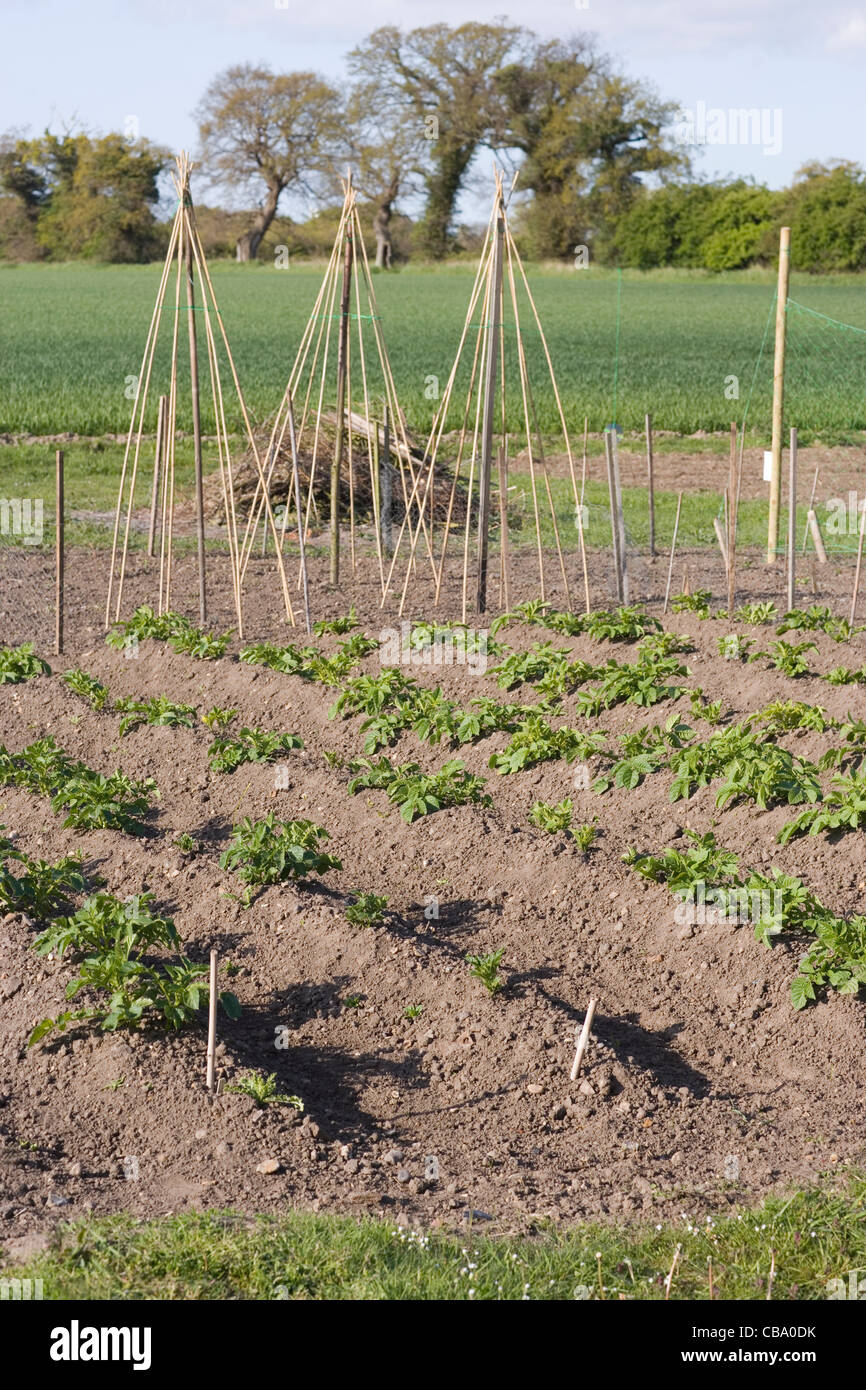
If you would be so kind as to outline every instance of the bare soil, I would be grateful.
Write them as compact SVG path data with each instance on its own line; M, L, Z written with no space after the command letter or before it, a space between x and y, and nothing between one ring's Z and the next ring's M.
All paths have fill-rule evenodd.
M329 721L333 691L237 662L237 641L223 660L203 663L147 642L133 662L104 645L105 556L77 549L68 556L66 653L52 660L52 567L45 555L0 549L0 641L33 640L55 674L0 689L0 739L13 751L47 733L94 768L155 776L162 794L147 837L63 830L46 801L14 788L2 791L0 818L27 852L50 860L79 850L118 897L148 889L174 918L190 955L204 961L212 945L240 971L229 981L245 1008L239 1022L220 1021L219 1078L227 1084L248 1068L277 1073L281 1089L304 1098L304 1116L233 1094L205 1094L205 1029L114 1035L82 1030L26 1049L33 1023L62 1009L71 964L43 962L30 948L37 927L17 914L0 921L0 1232L6 1247L77 1213L127 1210L141 1216L229 1205L250 1213L289 1204L331 1211L372 1210L404 1224L490 1220L491 1229L527 1229L540 1219L694 1219L864 1159L864 1001L834 996L796 1014L788 997L802 942L757 945L749 927L680 926L667 888L643 882L620 861L627 845L655 851L676 842L683 826L710 829L747 864L795 872L839 913L862 909L865 867L861 834L773 844L788 808L714 810L714 787L672 807L663 773L631 793L578 791L564 762L502 778L486 764L505 734L462 750L468 769L486 775L494 806L444 810L406 825L378 791L348 797L345 771L328 767L322 750L360 753L359 720ZM65 688L59 674L77 664L108 683L114 695L165 695L198 706L237 706L244 722L302 734L304 750L287 756L289 788L276 791L273 767L249 765L226 777L209 773L207 729L143 728L120 740L117 715L93 712ZM223 895L239 886L217 863L235 820L271 811L325 825L344 868L308 885L269 887L247 912ZM715 643L730 623L668 614L664 625L694 638L690 682L740 716L777 697L822 704L836 717L862 708L862 692L720 660ZM397 615L379 607L375 570L367 560L337 594L326 586L325 561L313 561L314 617L334 616L354 603L365 631L374 636ZM281 621L272 561L252 560L246 637L304 641ZM573 797L577 823L598 816L601 836L589 855L527 822L532 801ZM502 696L493 679L456 666L413 673L463 702L481 694L532 700L532 690ZM394 915L384 927L353 928L343 915L351 889L387 894ZM464 955L504 947L505 992L491 999L469 974ZM739 595L782 600L783 576L744 556ZM814 600L846 613L851 566L816 569ZM217 556L210 561L210 626L233 625L227 569ZM635 561L632 592L660 614L667 565ZM569 1084L576 1032L591 994L600 1000L584 1078ZM845 648L818 633L813 670L864 662L863 636ZM614 709L597 723L613 733L666 718L670 705ZM407 734L389 756L433 770L450 755ZM411 616L460 616L454 580L435 614L422 568ZM587 660L634 659L634 647L552 637ZM705 554L688 557L691 584L723 594L721 562ZM126 610L153 597L154 565L134 554ZM176 561L177 606L194 617L194 555ZM513 602L538 594L531 555L517 561ZM593 604L610 602L610 561L592 556ZM553 634L514 624L500 638L519 649ZM815 758L833 738L789 735L797 751ZM204 843L194 858L171 846L184 830ZM552 563L549 598L563 601ZM439 918L424 916L431 896L439 900ZM408 1004L424 1006L417 1020L402 1017ZM137 1180L124 1176L128 1159L137 1159ZM289 1047L274 1047L283 1026Z

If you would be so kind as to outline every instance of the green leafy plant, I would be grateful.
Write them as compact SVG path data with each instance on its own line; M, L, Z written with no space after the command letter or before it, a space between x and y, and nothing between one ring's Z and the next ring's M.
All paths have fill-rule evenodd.
M339 616L333 619L317 621L314 625L314 632L317 637L327 634L344 635L359 626L354 605L350 608L349 615Z
M810 669L805 653L811 650L817 650L816 644L810 641L797 644L793 644L781 639L772 643L769 651L758 651L749 658L752 662L763 656L769 657L773 667L789 677L795 678L808 674Z
M451 759L436 773L425 775L417 764L411 762L395 768L386 756L374 763L370 758L355 759L349 766L353 774L347 789L353 795L363 788L385 790L389 801L399 807L401 817L408 823L419 817L444 808L473 803L484 805L492 804L491 798L484 790L484 780L477 775L468 773L461 759Z
M243 764L268 762L287 752L303 747L303 740L297 734L271 732L253 727L242 727L236 736L218 735L207 749L211 770L218 773L231 773Z
M250 1071L243 1074L234 1082L225 1087L226 1092L241 1094L252 1098L258 1107L263 1109L270 1105L288 1105L299 1111L304 1111L303 1101L297 1096L279 1092L276 1072L265 1076L258 1072Z
M777 842L783 845L802 834L817 835L826 830L854 830L866 827L866 769L861 769L849 775L838 775L832 778L830 788L819 805L812 806L784 825L777 838Z
M647 707L666 700L679 698L685 691L685 686L670 683L673 677L691 674L676 658L652 658L643 653L637 663L619 663L611 659L594 674L602 676L599 684L578 694L576 701L577 712L586 717L597 717L603 711L624 702Z
M221 635L209 634L193 627L185 627L173 634L169 644L176 653L189 655L197 659L211 660L222 658L233 635L233 629Z
M582 630L596 640L619 641L634 641L651 633L662 633L662 625L660 621L647 614L637 605L619 607L613 611L600 610L592 613L583 620Z
M717 725L721 722L723 715L723 701L707 701L700 686L689 691L689 697L692 716L713 725Z
M166 641L192 629L191 623L180 614L170 611L158 615L147 605L139 606L128 621L116 624L108 633L105 640L108 645L118 650L123 650L134 640L138 642L151 639Z
M23 872L12 872L7 863L0 863L0 910L7 912L24 912L34 917L45 918L67 910L70 904L69 894L84 891L86 884L82 869L83 859L79 856L67 856L52 864L42 860L35 860L11 850L8 841L0 840L0 860L12 860L23 865Z
M470 968L470 974L480 981L489 994L494 995L501 991L504 987L504 982L499 973L499 968L504 956L504 947L486 954L467 954L466 961Z
M534 802L529 814L529 820L534 825L550 834L554 834L569 830L571 826L573 811L573 804L571 799L566 799L555 805L539 800Z
M120 737L125 736L132 731L142 725L155 726L173 726L190 728L194 725L196 710L190 705L174 703L163 695L141 700L130 698L123 698L116 701L114 707L115 711L122 714L119 729Z
M289 880L300 881L314 873L323 875L332 869L342 869L341 861L319 849L319 842L331 838L326 830L308 820L280 821L270 812L257 822L247 817L233 827L232 841L220 857L220 867L237 873L241 881L250 889ZM249 905L252 898L247 894L244 905Z
M775 603L771 601L764 602L753 602L742 605L736 610L734 615L737 620L753 626L758 626L773 622L778 615Z
M88 702L95 711L102 711L110 697L110 692L104 684L80 668L76 668L64 672L63 680L72 692Z
M680 593L671 599L671 610L676 613L685 612L696 612L701 619L707 619L710 615L710 604L712 595L710 590L697 590L692 594Z
M424 1006L420 1004L410 1004L403 1009L402 1016L409 1020L414 1020L420 1018L424 1012Z
M755 644L755 639L744 637L734 633L729 633L717 638L717 645L720 655L727 660L743 662L748 661L750 650Z
M858 770L866 759L866 721L854 718L849 711L846 721L835 724L843 740L842 745L828 750L819 760L820 769Z
M0 684L20 683L43 674L51 674L51 668L45 660L34 654L33 643L24 643L16 647L0 647Z
M862 626L852 628L848 619L835 617L826 606L813 605L807 610L794 609L787 612L775 629L779 635L791 630L822 631L837 642L848 642L854 633L865 630Z
M201 716L203 722L211 731L225 728L237 718L238 710L233 708L223 708L216 706Z
M570 763L579 758L585 760L598 754L605 746L605 735L599 732L585 733L565 726L554 731L548 722L535 713L522 721L503 750L490 756L489 765L502 775L512 774L543 762L562 759Z
M755 722L763 724L768 735L792 731L808 731L823 732L836 726L836 721L828 717L826 709L790 699L784 701L780 700L772 702L749 718Z
M81 762L73 762L57 744L51 735L28 746L18 754L11 754L0 744L0 783L16 785L36 793L52 796L52 808L57 812L66 811L64 826L82 829L103 828L120 830L133 834L144 834L145 828L140 819L150 808L149 794L157 789L152 777L136 782L118 770L107 777L94 771Z
M174 846L186 854L194 855L198 853L201 847L191 834L187 832L182 832L172 842Z
M623 861L637 873L655 882L665 882L676 895L695 894L697 901L705 901L707 889L719 883L731 881L737 869L738 855L718 845L713 831L702 834L685 829L684 834L692 843L683 851L668 847L660 857L640 852L630 846L623 855Z
M353 925L368 928L380 925L384 918L388 905L388 898L371 893L356 891L354 895L354 901L347 907L345 915L347 920Z
M597 822L597 817L591 822L585 823L577 827L573 831L573 837L580 850L586 855L594 842L598 835Z
M844 666L834 668L822 678L832 685L839 686L853 684L866 684L866 664L857 671Z
M151 1014L174 1030L193 1020L208 995L207 967L193 963L182 953L174 922L151 911L152 894L135 895L122 902L106 893L96 893L73 916L58 918L34 940L34 948L39 954L61 957L70 952L77 960L78 973L66 987L66 998L72 1000L83 990L107 996L105 1000L40 1021L28 1038L31 1046L55 1030L63 1031L71 1022L96 1021L103 1030L113 1031L120 1027L136 1028ZM220 1003L230 1017L238 1017L241 1009L233 993L220 994ZM174 954L174 961L148 958L150 952Z

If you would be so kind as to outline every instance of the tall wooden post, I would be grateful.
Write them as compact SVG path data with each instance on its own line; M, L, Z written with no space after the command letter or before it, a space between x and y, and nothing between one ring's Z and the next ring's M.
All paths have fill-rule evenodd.
M384 554L390 556L393 551L392 522L392 475L390 459L390 418L387 402L384 408L382 449L379 458L379 494L381 546ZM378 449L378 425L376 431L377 451Z
M728 541L727 546L728 558L727 577L728 599L728 617L733 618L735 599L735 569L739 494L740 488L737 441L737 425L732 421L730 433L730 448L728 502Z
M622 604L628 602L627 550L621 485L618 454L618 436L615 426L610 430L610 439L616 507L616 514L619 539L620 582L619 586Z
M482 427L479 492L477 609L480 614L487 609L487 574L488 562L493 429L495 409L495 391L499 350L504 224L500 207L496 225L490 286L490 300L488 320Z
M649 538L649 549L651 558L655 558L656 553L655 538L654 478L653 442L652 437L652 421L651 416L648 412L645 417L646 449L648 477Z
M347 230L346 235L341 299L337 373L337 417L335 445L331 468L331 515L330 582L334 585L339 584L340 548L340 482L345 436L346 391L349 311L353 254L353 244L351 231Z
M62 450L56 450L56 518L55 525L56 535L55 540L56 544L55 631L55 654L60 655L63 651L64 623L64 576L65 556L64 537L65 523L64 469L64 454Z
M792 428L790 432L789 455L789 504L787 550L787 595L788 611L793 610L795 606L795 569L796 547L796 508L797 486L797 457L798 441L796 428Z
M770 486L768 535L766 562L769 566L775 562L779 536L779 522L781 487L782 445L786 335L786 309L788 294L790 270L790 228L782 227L780 234L780 240L776 310L772 421L772 462Z
M203 626L207 620L203 487L201 425L200 408L195 297L191 241L187 224L185 243L185 257L192 409L193 423L197 546L199 589L199 619ZM189 197L188 186L184 190L184 198Z
M500 529L500 571L501 575L500 606L504 605L505 609L509 611L511 602L510 591L510 561L507 505L508 477L507 434L500 447L498 462Z
M304 607L306 633L310 635L312 630L311 623L308 576L306 562L305 541L304 532L305 528L302 510L296 434L292 399L290 394L288 401L288 420L290 436L294 498L297 516L300 566Z

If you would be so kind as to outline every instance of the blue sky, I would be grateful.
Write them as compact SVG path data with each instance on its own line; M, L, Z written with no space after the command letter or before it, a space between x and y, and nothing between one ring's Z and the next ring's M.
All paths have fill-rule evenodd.
M345 51L379 24L417 25L490 19L503 14L547 37L589 30L627 73L646 79L691 114L705 112L708 144L696 164L707 173L750 175L778 187L806 160L836 156L866 162L866 5L833 0L817 5L806 0L599 0L468 0L329 0L316 4L279 0L88 0L73 6L66 0L0 0L5 57L0 103L0 130L23 126L32 133L74 122L94 131L123 129L128 117L137 117L141 134L176 149L195 147L196 128L191 113L212 75L235 61L265 62L275 68L315 68L333 79L341 76ZM726 114L732 108L761 108L774 133L770 142L742 143ZM463 213L472 216L475 199L468 198Z

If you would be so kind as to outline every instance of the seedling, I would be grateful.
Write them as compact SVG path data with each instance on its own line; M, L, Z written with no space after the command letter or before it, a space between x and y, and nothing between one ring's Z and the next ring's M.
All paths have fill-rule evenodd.
M208 634L190 626L177 631L170 641L170 645L176 653L189 655L198 659L211 660L220 658L224 655L234 630L230 630L222 635Z
M358 627L357 615L353 605L348 615L335 617L334 619L317 621L314 625L314 632L317 637L327 634L343 635Z
M141 725L160 726L193 727L196 713L195 708L189 705L172 703L165 695L142 700L127 698L120 699L115 702L114 709L123 715L118 728L121 738Z
M225 1087L226 1092L241 1094L251 1097L259 1108L263 1109L270 1105L288 1105L299 1111L304 1111L303 1101L297 1096L279 1092L276 1072L265 1076L257 1072L251 1071L245 1073L234 1082Z
M88 673L79 668L75 668L64 673L63 680L72 692L88 702L95 711L102 711L110 697L110 692L106 686Z
M709 605L712 597L710 590L697 590L691 594L681 593L673 597L671 601L672 611L676 613L685 612L694 612L703 620L708 619L710 615Z
M837 642L847 642L855 633L865 630L863 626L852 627L848 619L835 617L826 606L814 605L807 610L792 609L784 615L776 630L779 635L791 630L822 631Z
M17 861L24 865L24 872L19 875L12 872L6 864L0 863L0 910L7 912L23 912L37 918L46 918L67 910L70 905L69 893L84 891L86 884L81 869L83 861L80 856L67 856L53 864L40 860L33 860L11 849L7 841L0 839L0 859Z
M504 956L504 947L484 955L468 954L465 959L470 968L470 974L479 979L489 994L494 995L502 990L504 986L504 982L499 974L499 967Z
M353 994L346 997L343 1002L345 1008L351 1010L357 1010L362 1006L363 1000L363 996L361 995Z
M238 710L233 708L223 708L215 706L202 716L202 722L211 730L220 730L225 728L237 718Z
M284 753L303 747L303 741L298 735L289 733L281 734L251 727L243 727L235 737L220 735L213 741L208 750L208 755L212 771L219 773L231 773L245 763L263 763L272 761Z
M723 705L722 700L712 702L705 699L702 688L698 687L689 691L689 697L692 716L697 719L701 719L712 725L717 725L722 721Z
M354 902L347 907L345 915L347 920L353 925L368 928L380 925L384 918L388 905L387 897L356 891L354 897Z
M573 837L580 850L586 855L597 837L598 833L597 824L597 817L592 822L583 824L573 830Z
M573 815L573 803L569 798L555 805L539 800L535 801L529 813L529 820L534 825L550 834L555 834L570 829Z
M744 637L733 633L729 633L723 636L718 636L717 645L720 655L727 660L743 662L748 661L750 649L755 645L755 639Z
M423 1014L424 1010L424 1006L420 1004L409 1004L404 1009L402 1015L406 1020L414 1020L420 1018Z
M775 734L797 730L823 732L836 726L836 721L827 715L826 709L792 700L772 702L749 718L763 724L768 734Z
M157 615L151 607L143 605L136 609L131 619L115 625L106 637L106 644L121 651L134 639L139 642L151 639L166 641L182 633L192 631L192 626L188 619L177 613L170 611Z
M0 648L0 684L20 683L42 674L51 674L51 668L45 660L35 655L32 643L24 643L17 647L8 647Z
M862 768L849 775L837 775L832 779L830 788L820 805L812 806L784 825L777 838L777 842L783 845L802 834L817 835L826 830L854 830L866 827L866 769Z
M748 659L753 662L762 656L768 657L773 667L791 678L796 678L809 673L809 664L804 654L811 650L817 650L816 644L812 642L793 644L780 639L772 643L769 651L757 651Z
M563 759L569 763L579 759L583 761L599 754L605 746L605 735L599 732L585 733L566 726L554 731L540 715L533 714L526 718L518 727L504 750L490 756L489 765L505 776L546 761Z
M172 843L177 848L186 854L194 855L199 852L200 848L199 842L194 839L192 835L187 832L181 832Z
M753 626L763 625L774 621L778 615L775 603L771 601L763 602L746 603L737 609L734 616L737 620Z
M460 759L447 761L437 773L424 774L416 763L408 763L394 768L386 756L374 763L370 758L355 759L350 765L353 776L348 785L348 792L353 795L363 788L385 789L389 801L399 807L401 816L409 824L417 817L428 814L443 808L473 803L484 805L492 804L491 798L484 790L484 780L477 775L466 772Z

